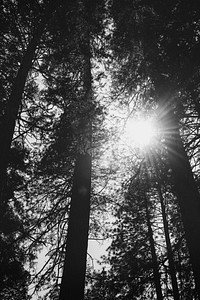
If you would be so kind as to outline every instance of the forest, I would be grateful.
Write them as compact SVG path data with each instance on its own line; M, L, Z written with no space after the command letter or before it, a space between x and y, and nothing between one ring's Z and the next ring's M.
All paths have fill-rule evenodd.
M0 300L149 300L200 300L200 97L200 5L197 0L1 0L0 4L0 213ZM109 244L101 259L99 268L94 268L93 258L88 251L88 240Z

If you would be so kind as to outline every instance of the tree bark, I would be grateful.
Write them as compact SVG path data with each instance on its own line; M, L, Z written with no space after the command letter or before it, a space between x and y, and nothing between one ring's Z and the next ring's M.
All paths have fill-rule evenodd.
M90 197L91 175L91 158L89 154L82 155L80 154L77 159L74 174L73 187L72 191L71 206L69 218L66 252L64 264L64 268L63 272L59 300L84 300L84 295L85 276L86 268L87 250L88 238L89 218L90 204Z

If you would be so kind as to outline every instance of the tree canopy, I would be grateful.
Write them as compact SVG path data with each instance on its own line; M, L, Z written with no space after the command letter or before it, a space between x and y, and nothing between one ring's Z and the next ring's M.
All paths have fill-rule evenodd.
M198 1L122 0L72 0L68 1L38 0L31 1L13 0L3 0L0 5L0 63L1 67L0 90L0 242L0 296L4 299L31 299L33 293L44 290L45 294L42 299L113 299L196 299L200 298L200 249L199 236L200 232L199 165L199 128L200 110L199 101L199 35L200 29L199 6ZM99 271L86 270L88 236L105 238L109 236L111 243L103 259L104 268ZM142 123L137 127L136 123L127 123L132 120L144 120L153 119L154 129L151 139L141 131ZM143 144L133 139L134 129L140 134L147 137ZM46 256L44 265L39 269L37 264L43 254ZM87 284L84 297L85 279Z

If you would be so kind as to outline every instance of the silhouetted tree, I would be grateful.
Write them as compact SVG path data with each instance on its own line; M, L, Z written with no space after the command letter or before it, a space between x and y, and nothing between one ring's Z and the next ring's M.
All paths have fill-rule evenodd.
M182 112L180 108L182 103L181 96L182 91L187 90L187 81L194 80L199 68L199 58L197 54L199 50L198 23L198 7L195 1L174 2L168 1L163 5L160 1L154 1L148 4L146 1L136 2L126 1L126 9L122 10L123 1L113 1L112 10L115 27L113 38L113 47L118 62L124 62L120 65L120 70L118 74L118 82L125 86L129 91L133 91L133 87L145 80L151 81L152 90L151 97L154 97L159 105L161 120L166 136L166 143L171 168L173 175L175 187L179 201L187 241L191 258L197 290L200 296L200 263L199 259L200 247L198 240L200 226L199 221L200 208L199 193L195 182L193 176L190 165L181 140L178 128L178 121Z

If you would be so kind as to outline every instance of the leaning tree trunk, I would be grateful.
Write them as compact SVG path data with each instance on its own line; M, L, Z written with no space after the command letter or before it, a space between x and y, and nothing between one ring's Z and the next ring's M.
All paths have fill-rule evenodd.
M196 292L197 292L200 299L200 196L193 175L190 164L181 139L177 121L174 114L173 107L174 106L173 95L166 92L166 87L159 87L159 94L161 115L163 116L163 120L160 121L164 123L165 135L165 142L167 149L169 163L172 173L176 193L180 208L186 239L191 260L195 283Z
M8 155L10 148L14 132L15 124L17 116L22 99L26 81L28 76L29 71L30 71L37 47L44 31L45 27L49 20L53 12L56 10L57 6L53 0L51 0L43 18L35 31L32 39L30 42L24 55L19 69L13 84L10 96L7 103L5 113L2 119L0 130L0 139L1 143L0 152L0 200L2 200L6 177L6 172L8 161Z
M86 15L87 13L83 3L80 0L80 11L82 19L81 30L83 30L82 39L82 47L83 77L83 100L82 98L85 113L80 121L80 139L79 152L76 160L74 174L69 218L66 251L60 290L59 300L84 300L85 275L86 271L88 236L89 226L90 204L91 174L91 154L92 126L91 122L92 92L92 85L90 44L89 31Z

